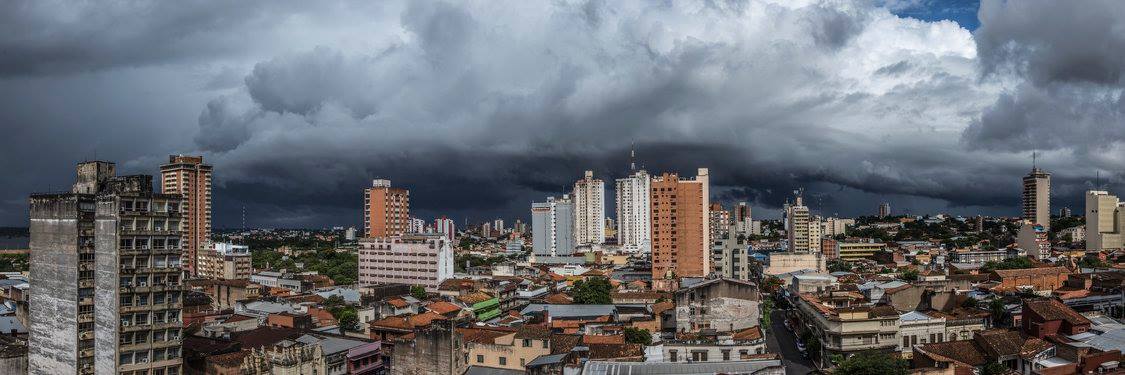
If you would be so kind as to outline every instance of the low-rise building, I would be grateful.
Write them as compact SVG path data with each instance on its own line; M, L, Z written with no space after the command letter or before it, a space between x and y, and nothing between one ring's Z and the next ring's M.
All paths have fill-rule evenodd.
M848 357L857 353L868 351L874 351L890 353L896 351L900 344L898 333L899 329L899 313L891 306L883 305L875 306L863 305L861 300L845 301L833 301L839 306L827 305L818 296L811 294L801 294L797 300L797 311L815 339L819 340L822 352L815 356L819 359L821 366L832 366L830 359L836 356Z
M443 281L453 276L453 254L452 247L448 239L438 234L410 234L400 236L377 238L364 238L359 240L359 283L364 285L401 283L424 286L428 292L436 292Z
M758 355L766 353L766 343L760 327L756 326L739 331L721 334L711 333L689 334L677 334L677 339L663 341L661 347L662 356L661 360L665 362L719 362L745 360L749 360Z
M712 329L719 332L739 331L759 324L759 292L756 284L749 281L724 278L706 280L675 291L676 313L676 332L693 332L703 329Z

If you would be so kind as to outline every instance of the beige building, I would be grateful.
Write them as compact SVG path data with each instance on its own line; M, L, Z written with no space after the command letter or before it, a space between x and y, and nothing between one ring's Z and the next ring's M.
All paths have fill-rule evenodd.
M808 207L803 204L803 198L798 194L794 203L786 207L786 220L788 236L789 248L791 252L814 252L819 251L820 225L818 220L815 224L816 228L815 233L811 233L810 230L814 224ZM813 240L814 234L816 239L816 245Z
M1086 249L1090 251L1098 251L1106 249L1116 249L1125 248L1125 203L1120 202L1118 197L1107 192L1091 190L1086 193L1086 223L1085 227L1086 233Z
M885 250L887 246L883 243L867 242L836 242L835 254L837 254L839 259L846 261L851 261L863 259L872 259L875 254Z
M184 265L190 275L197 275L198 254L201 250L210 248L210 239L212 220L212 165L203 164L203 156L170 155L168 164L161 165L161 192L165 194L179 194L185 198L185 219L183 225L183 245Z
M574 226L576 245L597 244L603 244L605 240L606 227L605 219L604 182L593 177L593 171L585 171L584 177L574 183L573 193L575 212L574 218L575 222Z
M769 260L769 267L763 272L768 275L777 275L806 269L813 270L818 273L827 273L826 260L823 254L819 252L811 253L793 253L775 252L768 254Z
M888 306L876 306L852 305L835 307L821 302L820 298L811 294L801 294L797 304L798 314L811 331L813 337L820 341L822 353L818 356L823 366L830 367L829 359L836 355L847 357L864 351L875 351L888 353L896 351L900 345L899 332L899 315L895 308Z
M697 176L693 179L681 179L678 175L666 173L661 176L653 178L651 185L652 231L652 275L654 279L664 278L669 272L679 276L703 277L710 273L709 204L709 174L707 168L699 168Z
M524 371L526 364L540 356L551 354L551 330L545 326L528 324L522 326L515 331L507 330L495 330L480 328L458 328L458 331L464 338L468 352L468 364L474 366Z
M410 234L401 236L359 239L358 273L360 285L397 284L423 285L427 291L436 292L440 283L454 275L452 244L441 234Z
M251 255L248 247L243 245L236 245L228 243L216 243L212 249L207 249L200 252L200 259L198 275L203 278L232 279L247 279L252 275Z
M1035 259L1044 259L1051 256L1051 244L1048 238L1048 232L1042 225L1025 222L1021 226L1017 235L1017 244L1021 249L1025 250L1028 256Z
M1031 172L1023 178L1022 211L1022 218L1034 224L1039 224L1049 231L1050 223L1050 174L1038 168L1033 168Z

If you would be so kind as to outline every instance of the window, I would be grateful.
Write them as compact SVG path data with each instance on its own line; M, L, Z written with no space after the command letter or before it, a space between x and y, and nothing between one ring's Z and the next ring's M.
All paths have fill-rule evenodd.
M499 363L502 367L503 366L507 364L506 357L499 357Z
M677 351L675 350L670 350L669 353L669 358L670 362L677 362L678 360Z
M522 347L531 347L531 340L529 339L523 339L522 342Z
M726 350L722 350L722 357L723 361L729 361L730 359L730 350L728 349L724 349Z
M483 363L484 361L484 356L482 355L476 355L477 363Z
M525 364L525 360L524 358L520 358L520 366L523 367L527 364Z

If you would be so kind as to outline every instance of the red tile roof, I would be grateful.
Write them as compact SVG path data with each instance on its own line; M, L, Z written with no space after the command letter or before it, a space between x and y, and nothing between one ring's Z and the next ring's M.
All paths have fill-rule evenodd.
M1034 312L1038 315L1049 321L1056 320L1064 320L1073 325L1086 325L1091 324L1090 320L1075 311L1058 300L1050 299L1043 299L1039 300L1029 300L1025 301L1025 308Z

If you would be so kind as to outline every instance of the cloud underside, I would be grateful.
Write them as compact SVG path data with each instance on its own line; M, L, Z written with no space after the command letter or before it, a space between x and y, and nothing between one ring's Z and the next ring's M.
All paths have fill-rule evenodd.
M629 145L636 145L639 163L651 172L694 173L695 167L711 167L719 199L749 199L765 206L777 206L796 187L815 186L846 190L831 203L844 214L880 196L915 197L954 206L1015 207L1019 175L1027 172L1030 150L1042 151L1045 165L1056 172L1056 195L1080 194L1096 170L1112 183L1125 163L1125 100L1121 96L1125 48L1125 2L1091 1L1078 8L1055 2L984 1L979 14L981 26L974 34L951 21L926 22L902 17L868 2L750 0L741 2L648 2L582 1L500 3L386 2L361 9L308 10L293 2L268 8L243 6L224 16L161 5L151 21L79 44L82 29L49 33L49 44L0 39L25 57L0 56L0 77L61 75L138 65L187 64L224 59L244 62L245 70L214 69L201 85L209 95L181 148L204 153L219 172L221 191L233 200L287 208L292 217L277 222L309 223L351 211L366 180L380 176L412 188L412 205L432 214L497 210L524 216L529 200L563 191L588 168L607 180L625 174ZM156 33L162 23L176 27Z

